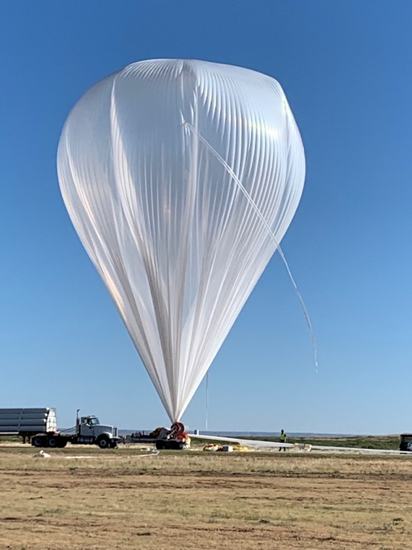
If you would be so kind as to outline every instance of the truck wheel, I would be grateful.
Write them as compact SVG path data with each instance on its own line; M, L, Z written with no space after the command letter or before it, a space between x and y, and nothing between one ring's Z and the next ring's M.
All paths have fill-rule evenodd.
M48 446L51 448L56 448L58 445L58 439L55 437L50 437L48 440Z
M39 436L37 436L32 439L32 445L35 447L42 447L43 445L43 438Z
M110 439L106 436L102 436L97 442L98 446L102 449L106 449L110 447Z

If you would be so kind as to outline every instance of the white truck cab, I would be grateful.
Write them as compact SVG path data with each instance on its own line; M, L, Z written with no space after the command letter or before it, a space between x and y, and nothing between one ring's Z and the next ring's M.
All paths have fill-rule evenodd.
M98 417L91 415L89 416L83 416L77 419L77 435L79 443L94 443L98 444L100 448L104 448L112 446L116 446L114 444L118 438L117 428L107 425L100 424Z

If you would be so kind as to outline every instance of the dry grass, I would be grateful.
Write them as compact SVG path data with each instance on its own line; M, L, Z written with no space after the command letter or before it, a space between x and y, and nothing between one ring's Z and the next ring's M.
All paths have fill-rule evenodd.
M54 451L51 459L33 459L34 449L15 447L0 449L0 549L26 550L157 549L275 549L404 550L412 547L412 463L409 457L370 457L319 455L284 453L214 454L186 452L145 457L133 449L105 451L80 447Z

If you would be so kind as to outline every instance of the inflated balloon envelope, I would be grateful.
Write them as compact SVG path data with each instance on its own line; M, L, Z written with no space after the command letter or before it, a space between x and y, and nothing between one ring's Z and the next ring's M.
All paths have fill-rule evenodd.
M76 104L65 123L58 149L58 173L62 195L72 221L85 248L101 276L123 320L171 421L180 419L243 306L285 233L295 213L303 190L305 169L304 151L298 129L281 86L273 78L244 68L193 60L149 60L132 64L97 83Z

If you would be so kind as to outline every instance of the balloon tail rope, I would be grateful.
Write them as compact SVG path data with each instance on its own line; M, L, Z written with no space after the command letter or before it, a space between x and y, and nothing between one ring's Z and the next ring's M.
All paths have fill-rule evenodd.
M209 374L207 370L206 377L206 401L205 406L206 404L205 419L205 429L208 430L208 412L209 384Z
M270 236L274 242L286 269L290 280L293 286L299 301L310 333L314 355L316 373L318 373L318 354L316 338L314 332L309 314L299 289L291 271L285 256L271 228L250 195L233 170L212 146L196 130L191 124L185 121L184 123L185 127L195 134L198 139L202 142L211 153L215 156L235 182L245 197L252 208L267 230Z

